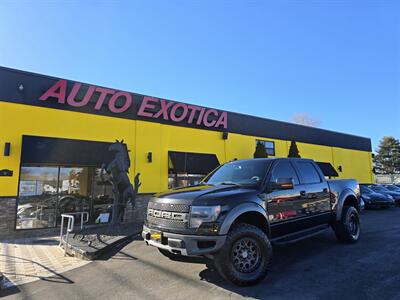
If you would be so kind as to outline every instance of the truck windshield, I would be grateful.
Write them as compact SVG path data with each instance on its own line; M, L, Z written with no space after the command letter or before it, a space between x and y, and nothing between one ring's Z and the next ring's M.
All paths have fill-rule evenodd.
M245 185L250 185L255 186L259 185L262 181L268 169L272 162L264 159L260 160L256 160L240 161L235 161L227 163L223 165L217 169L203 180L204 183L216 185L220 184Z

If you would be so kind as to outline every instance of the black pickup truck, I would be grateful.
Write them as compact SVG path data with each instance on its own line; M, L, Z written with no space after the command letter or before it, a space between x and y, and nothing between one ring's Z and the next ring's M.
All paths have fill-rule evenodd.
M308 159L288 158L238 160L223 164L208 175L199 185L171 190L157 195L149 201L147 215L142 234L147 245L156 246L162 254L170 258L182 256L205 256L212 259L218 272L226 279L238 285L251 285L263 279L267 274L272 257L272 244L290 243L318 233L331 226L340 242L353 243L360 238L360 225L359 216L360 200L359 187L356 180L326 180L317 163Z

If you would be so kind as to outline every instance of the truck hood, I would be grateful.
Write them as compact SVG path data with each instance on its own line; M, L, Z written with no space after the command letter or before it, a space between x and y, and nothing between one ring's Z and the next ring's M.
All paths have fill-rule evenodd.
M174 189L162 193L156 194L152 201L168 203L178 203L190 205L223 205L227 200L232 201L234 198L243 196L246 194L257 194L257 187L247 187L232 185L198 185L194 186Z

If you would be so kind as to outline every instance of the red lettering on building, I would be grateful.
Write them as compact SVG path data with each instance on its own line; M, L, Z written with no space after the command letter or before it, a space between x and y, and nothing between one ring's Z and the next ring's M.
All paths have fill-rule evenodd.
M162 113L163 117L164 120L168 120L168 111L169 107L170 107L175 103L171 102L168 102L164 100L160 100L161 109L155 114L154 113L153 118L159 118Z
M179 122L183 121L186 117L188 112L188 108L186 104L180 103L175 103L171 110L171 120L175 122ZM177 116L177 112L180 107L181 109L181 114Z
M66 80L59 80L48 90L38 99L43 101L46 100L51 97L52 98L56 98L58 99L58 103L62 103L61 104L65 103L65 99L66 93L67 84Z
M211 118L211 120L208 119L210 119L209 117L212 113L215 117L219 114L218 113L215 109L210 109L205 112L203 122L206 127L211 127L215 125L216 121L216 120Z
M214 109L207 109L203 107L176 102L145 96L138 111L137 115L142 117L161 118L165 120L170 120L174 122L181 122L189 124L193 124L195 119L197 125L202 125L206 127L213 127L226 129L228 125L228 121L227 112L219 112Z
M78 100L77 97L78 93L82 90L82 83L74 83L72 88L68 95L66 95L67 87L67 80L59 80L42 95L39 99L43 101L48 99L53 98L57 99L58 103L65 104L65 98L68 105L75 107L82 107L87 105L93 97L93 96L97 94L97 99L94 108L95 110L99 110L102 108L105 101L107 97L111 97L108 103L108 108L111 112L116 113L120 113L124 112L130 108L132 104L132 97L130 93L126 92L117 92L113 90L100 87L90 86L86 89L86 91L82 100ZM124 99L122 106L116 106L118 99Z
M157 106L156 105L151 103L152 102L158 102L158 100L157 98L145 96L143 99L142 103L137 114L140 116L149 117L153 117L153 115L151 112L147 112L144 110L149 109L153 109Z
M99 110L100 110L102 106L107 95L111 94L111 95L115 93L115 91L113 90L100 87L97 87L95 90L95 91L100 93L100 95L98 99L94 108L94 109Z
M93 86L89 86L83 87L81 83L74 83L67 96L67 80L58 80L55 84L48 89L44 94L39 97L39 100L44 101L51 99L56 99L59 104L66 104L75 107L82 107L94 104L93 110L101 110L105 104L109 111L116 114L122 113L128 110L133 105L133 99L131 93ZM228 117L227 112L221 112L213 109L166 100L148 96L144 96L141 104L137 112L137 116L157 119L161 118L164 120L178 123L195 124L201 126L227 129L228 125Z
M111 98L108 104L109 110L114 113L121 113L125 111L131 106L132 102L132 97L130 93L124 92L116 92ZM120 98L125 98L124 104L119 108L115 106L116 102L116 101Z

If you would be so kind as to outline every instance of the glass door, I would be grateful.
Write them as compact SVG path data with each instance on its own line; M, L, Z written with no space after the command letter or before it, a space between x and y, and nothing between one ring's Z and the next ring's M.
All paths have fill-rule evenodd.
M101 169L97 167L94 171L93 184L92 192L92 196L91 219L90 217L91 223L97 223L95 224L103 223L107 223L111 221L113 198L112 186L110 180L110 176L106 173L101 174Z
M91 185L92 169L87 167L60 167L59 184L59 191L57 207L57 221L59 225L61 221L61 214L66 213L72 213L85 211L90 213L90 205ZM80 218L76 218L75 224L80 224Z

